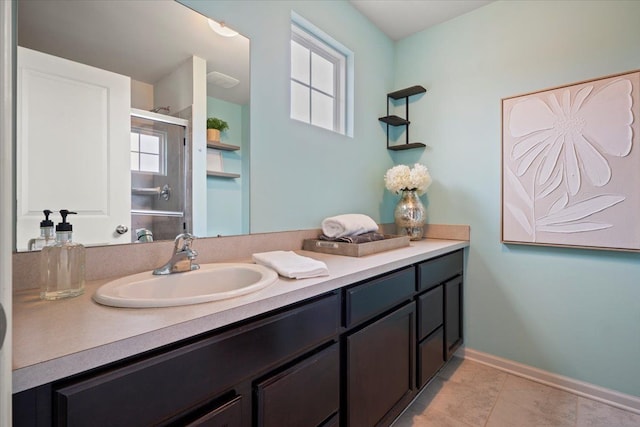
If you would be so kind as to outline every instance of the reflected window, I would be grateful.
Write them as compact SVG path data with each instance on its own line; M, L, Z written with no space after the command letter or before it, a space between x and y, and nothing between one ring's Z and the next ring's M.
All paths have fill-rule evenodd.
M297 15L293 15L291 29L291 61L290 104L291 118L320 127L344 134L347 134L347 67L349 56L343 47L302 18Z
M135 128L131 130L130 152L131 156L131 171L144 172L166 175L165 161L166 143L166 133L162 132L158 132L151 129Z

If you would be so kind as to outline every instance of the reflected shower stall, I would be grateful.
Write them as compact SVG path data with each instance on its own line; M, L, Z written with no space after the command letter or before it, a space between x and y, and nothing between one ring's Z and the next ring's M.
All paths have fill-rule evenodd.
M131 210L132 242L146 242L154 240L173 240L178 234L191 229L191 220L186 200L190 162L188 160L187 142L189 121L187 120L139 110L132 110L131 119Z

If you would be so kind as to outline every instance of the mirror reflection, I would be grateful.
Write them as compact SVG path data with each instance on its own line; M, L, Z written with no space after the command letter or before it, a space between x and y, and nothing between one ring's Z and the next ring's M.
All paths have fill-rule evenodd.
M16 219L17 251L26 250L29 240L39 235L44 210L51 209L54 223L60 222L59 209L78 211L74 218L74 240L87 245L115 244L170 239L184 230L203 236L244 234L249 232L248 195L249 39L239 34L218 34L215 22L173 0L114 2L110 0L77 1L69 0L20 0L18 4L17 113L16 184L17 206ZM218 118L227 124L226 130L207 140L207 118Z

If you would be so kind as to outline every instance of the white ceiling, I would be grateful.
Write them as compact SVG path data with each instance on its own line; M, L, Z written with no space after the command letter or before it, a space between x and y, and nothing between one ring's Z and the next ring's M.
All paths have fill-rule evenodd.
M393 40L399 40L435 25L446 21L488 4L492 0L348 0L357 9Z
M226 38L212 32L205 17L173 0L138 0L118 1L115 8L113 0L78 1L74 0L50 0L46 1L18 1L18 41L20 45L129 76L136 80L153 84L193 55L204 58L207 62L207 72L217 71L240 80L239 86L229 89L208 84L208 95L242 105L249 102L249 39L242 36ZM393 40L398 40L487 4L489 0L349 0L353 5Z
M211 31L206 17L172 0L130 0L126 1L100 0L83 1L71 0L49 0L45 1L18 1L18 45L30 48L125 75L142 82L153 84L171 72L194 55L207 60L207 72L217 71L240 80L240 85L227 89L208 84L207 95L242 105L249 102L249 39L240 35L232 38L223 37Z

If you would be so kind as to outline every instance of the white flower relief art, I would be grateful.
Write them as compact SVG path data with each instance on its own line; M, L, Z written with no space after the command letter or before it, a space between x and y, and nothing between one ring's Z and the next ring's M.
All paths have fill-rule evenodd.
M640 83L640 72L619 76L503 100L503 240L535 243L640 249L640 227L629 221L628 214L637 217L640 201L636 194L640 185L640 167L635 139L638 134L638 95ZM631 241L618 242L616 236L631 232ZM634 225L634 230L611 230Z

